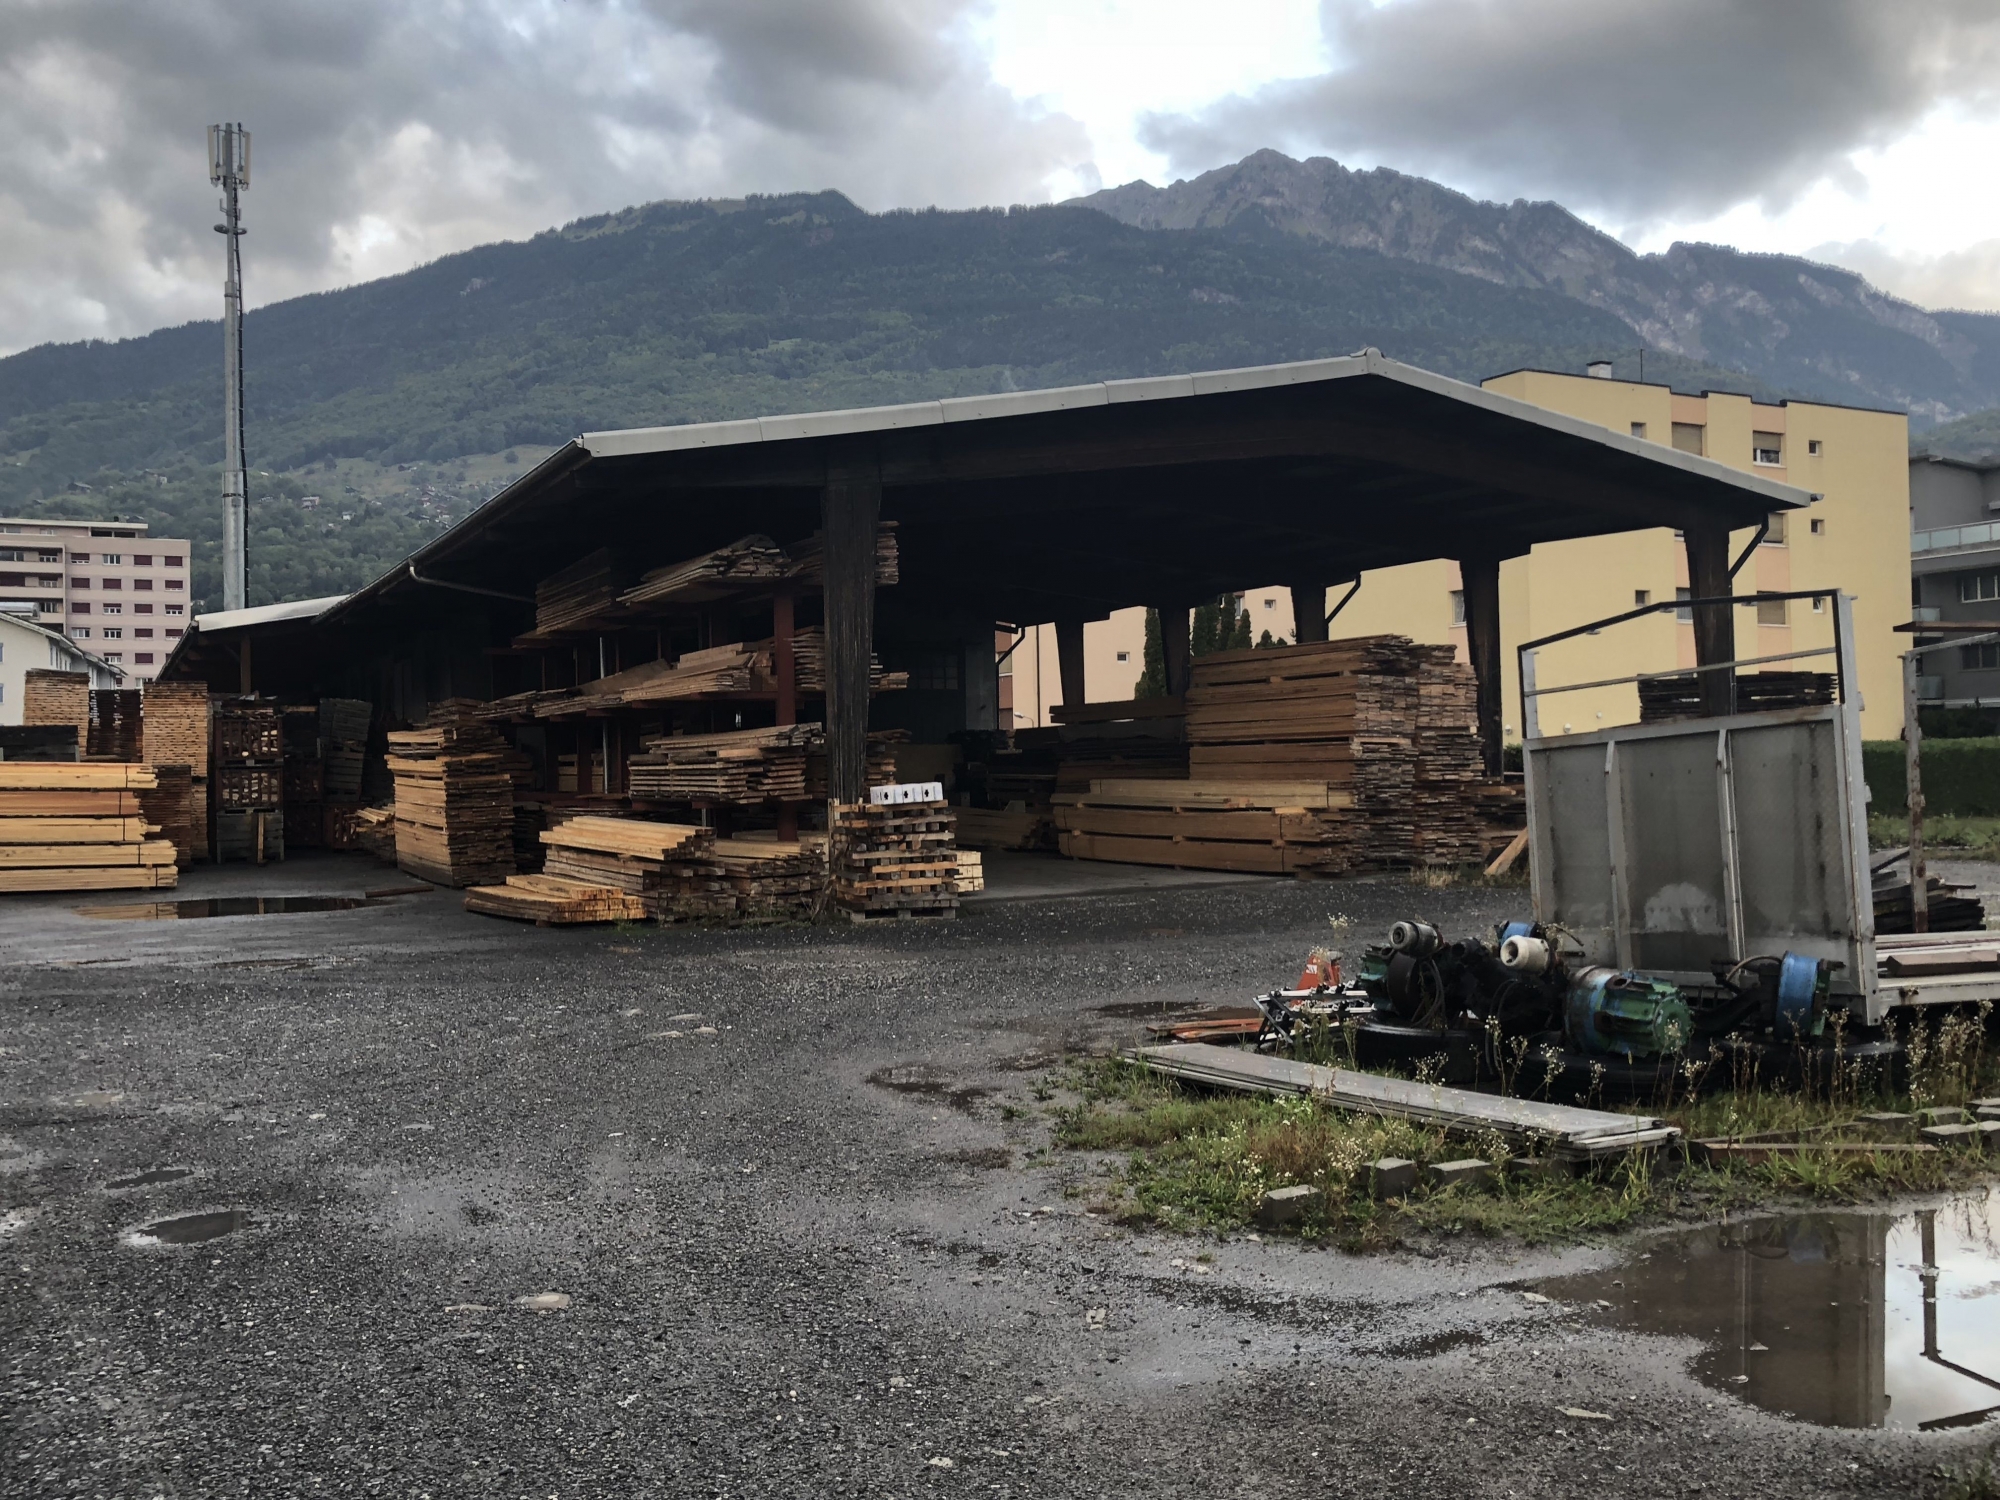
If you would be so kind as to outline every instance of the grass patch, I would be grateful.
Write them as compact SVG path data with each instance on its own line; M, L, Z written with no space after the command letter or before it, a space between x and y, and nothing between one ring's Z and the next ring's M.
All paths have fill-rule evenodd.
M1925 844L1927 849L1962 858L2000 861L2000 817L1928 814L1925 819ZM1908 843L1909 827L1907 816L1871 814L1868 821L1871 847L1878 850L1899 848Z
M1267 1189L1307 1183L1320 1192L1317 1209L1301 1226L1302 1236L1361 1250L1391 1244L1410 1232L1503 1236L1529 1243L1564 1242L1632 1226L1787 1201L1852 1202L1889 1192L1941 1189L1981 1177L1984 1160L1971 1153L1891 1154L1812 1149L1758 1163L1698 1164L1684 1151L1636 1156L1577 1177L1508 1173L1509 1146L1499 1135L1470 1140L1413 1123L1346 1114L1316 1100L1195 1090L1120 1059L1075 1064L1065 1084L1081 1101L1057 1113L1052 1142L1058 1150L1120 1153L1125 1159L1106 1187L1118 1220L1184 1231L1246 1229ZM1889 1098L1835 1085L1827 1097L1739 1086L1667 1109L1637 1109L1669 1118L1690 1139L1802 1131L1814 1147L1869 1139L1849 1123L1863 1110L1899 1110L1998 1093L1981 1011L1912 1026L1905 1036L1910 1062L1910 1093ZM1490 1184L1418 1189L1405 1199L1377 1202L1368 1193L1367 1165L1383 1156L1410 1159L1424 1165L1479 1156L1501 1169Z

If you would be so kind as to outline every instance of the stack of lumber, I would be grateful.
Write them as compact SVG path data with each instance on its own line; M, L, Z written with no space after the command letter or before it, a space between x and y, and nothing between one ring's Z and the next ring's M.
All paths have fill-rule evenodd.
M957 853L956 885L959 895L963 895L984 890L983 855L977 850L960 848Z
M824 631L816 626L795 631L793 638L795 685L798 692L806 694L823 694L826 689L826 643ZM908 672L887 672L879 658L870 653L870 691L875 692L903 690L908 686ZM768 651L771 642L763 643Z
M834 804L829 848L832 895L835 905L857 923L887 917L956 916L958 859L953 811L945 803Z
M1985 908L1976 893L1976 886L1947 884L1934 875L1927 878L1927 930L1934 932L1980 931L1985 927ZM1907 872L1900 881L1891 880L1876 884L1873 890L1874 927L1878 935L1910 934L1913 930L1912 888Z
M771 667L768 643L734 643L685 654L671 664L663 661L645 664L583 686L572 696L535 704L536 717L550 718L596 711L622 704L647 704L719 693L737 693L757 690L767 684Z
M0 892L172 888L178 881L174 844L147 836L159 830L146 820L139 796L158 790L157 773L148 765L98 762L0 762Z
M86 753L89 758L135 764L142 760L141 689L95 689L90 692L90 722Z
M192 803L193 783L189 767L176 765L153 765L156 784L153 788L138 790L137 795L142 814L174 848L176 866L181 869L189 868L195 856Z
M0 761L47 761L74 762L80 759L76 727L72 725L0 726Z
M705 920L736 924L811 920L820 910L826 887L826 856L822 841L779 842L774 838L739 838L688 847L668 863L666 880L654 905L661 920Z
M539 834L546 851L543 874L562 879L605 886L624 894L645 899L652 915L669 883L668 864L699 854L715 843L713 830L690 825L588 815L571 818Z
M808 752L824 744L821 726L815 723L698 735L649 738L628 764L628 790L633 797L652 800L749 806L806 799Z
M318 708L320 757L324 766L323 795L328 802L344 803L357 801L361 796L362 773L371 716L371 705L364 700L328 698L320 700Z
M621 596L620 602L630 607L658 608L704 604L739 596L762 585L786 580L797 571L792 558L767 536L751 535L697 558L654 569Z
M1048 810L997 810L973 807L955 808L957 842L962 846L985 849L1028 850L1057 847L1054 825Z
M816 531L809 539L791 545L786 549L795 564L793 577L801 581L817 584L824 581L824 535ZM876 583L878 587L895 585L899 580L899 549L896 533L897 523L893 521L879 522L876 539Z
M517 782L512 825L512 846L517 870L527 874L540 873L543 868L546 851L540 836L550 826L549 809L546 803L535 800L523 800Z
M396 864L396 819L393 805L374 805L342 810L335 823L335 831L329 842L336 848L355 848L371 854L386 864Z
M1487 860L1489 810L1481 795L1488 783L1477 728L1477 681L1469 666L1457 662L1452 646L1419 647L1425 658L1418 674L1413 773L1415 795L1422 813L1415 826L1414 858L1419 865L1462 865Z
M544 926L643 920L648 915L644 900L609 887L539 874L510 875L503 884L470 888L464 902L466 911L528 921Z
M564 569L539 581L536 588L536 634L551 635L574 629L582 629L615 613L625 575L613 564L610 549L601 548Z
M886 785L896 782L895 745L910 742L908 730L869 731L867 738L864 773L865 784L869 786ZM812 801L829 800L828 765L823 739L809 751L807 766L806 799Z
M1073 857L1128 863L1269 874L1332 875L1352 863L1351 826L1343 815L1353 796L1322 781L1294 784L1212 780L1168 781L1137 779L1098 781L1086 793L1057 793L1053 813L1062 852Z
M79 747L87 750L91 722L90 687L88 674L31 668L24 675L21 723L28 726L71 725L76 727Z
M1737 672L1735 680L1736 711L1747 712L1822 705L1833 702L1834 682L1833 674L1802 671ZM1644 678L1637 683L1641 722L1647 724L1704 717L1706 712L1702 701L1701 674L1686 672Z
M209 811L212 726L209 691L205 682L155 682L147 683L142 690L142 757L150 765L186 765L191 779L188 804L192 859L209 857Z
M389 767L395 779L396 860L400 868L434 883L457 887L496 884L514 873L512 781L505 767L505 743L479 714L485 705L464 698L435 704L417 729L389 733Z
M576 695L577 689L569 687L530 690L494 700L484 705L483 716L490 721L534 718L542 705L558 703Z

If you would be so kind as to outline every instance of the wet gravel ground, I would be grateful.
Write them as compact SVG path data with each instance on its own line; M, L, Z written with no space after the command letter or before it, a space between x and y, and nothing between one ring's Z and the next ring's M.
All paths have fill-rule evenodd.
M352 911L170 923L87 922L70 899L12 898L0 916L0 1367L6 1414L0 1495L175 1496L1288 1496L1914 1496L1972 1440L1814 1429L1750 1409L1688 1377L1692 1346L1595 1327L1588 1310L1528 1302L1517 1288L1611 1259L1616 1247L1534 1254L1456 1242L1361 1258L1244 1238L1204 1243L1110 1227L1069 1195L1086 1163L1044 1159L1036 1083L1059 1054L1134 1040L1145 1005L1239 1000L1292 974L1336 911L1367 935L1414 911L1456 931L1515 913L1518 893L1279 883L986 906L951 924L742 933L539 930L464 915L445 892ZM352 892L397 878L361 861L329 858L272 872L196 872L182 895L255 888ZM198 1213L218 1237L162 1244L144 1227Z

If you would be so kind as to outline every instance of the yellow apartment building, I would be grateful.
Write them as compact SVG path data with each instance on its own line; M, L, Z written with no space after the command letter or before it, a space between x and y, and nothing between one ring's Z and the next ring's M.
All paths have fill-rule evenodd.
M1521 369L1486 380L1487 389L1805 489L1815 497L1810 507L1779 516L1736 580L1737 594L1837 587L1853 596L1865 736L1894 739L1902 727L1900 649L1893 626L1910 618L1910 538L1907 423L1905 414L1798 401L1768 404L1725 391L1683 396L1664 385L1616 380L1600 376ZM1686 552L1673 530L1663 528L1545 545L1501 565L1505 738L1523 734L1516 645L1644 605L1687 595ZM1447 560L1365 573L1360 590L1332 625L1334 636L1395 633L1466 649L1457 566ZM1692 623L1666 613L1545 649L1537 663L1542 687L1693 666L1695 659ZM1086 626L1086 682L1094 702L1127 697L1143 666L1143 610L1127 610ZM1808 604L1776 602L1737 610L1738 658L1773 656L1832 644L1831 616ZM1032 627L1011 658L1016 726L1049 723L1048 706L1061 701L1053 626ZM1544 697L1539 712L1544 735L1636 720L1636 690L1628 686ZM1245 592L1253 634L1293 635L1289 591L1274 586ZM1830 656L1771 664L1773 670L1831 670ZM1753 529L1732 537L1732 559L1752 542Z

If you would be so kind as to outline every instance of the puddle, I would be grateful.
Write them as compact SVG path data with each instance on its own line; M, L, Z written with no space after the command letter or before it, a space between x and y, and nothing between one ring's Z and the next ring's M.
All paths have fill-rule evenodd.
M981 1170L998 1170L1007 1168L1012 1165L1013 1155L1011 1148L1002 1146L989 1148L969 1148L939 1153L935 1159L941 1162Z
M1693 1371L1706 1384L1767 1410L1825 1426L1929 1431L1974 1425L2000 1416L2000 1196L1987 1192L1953 1200L1943 1207L1899 1213L1823 1212L1750 1220L1652 1240L1651 1256L1596 1273L1542 1284L1546 1294L1573 1305L1610 1304L1590 1314L1627 1328L1693 1338L1707 1345Z
M924 1064L904 1064L881 1069L869 1076L868 1083L900 1094L935 1098L953 1108L970 1112L977 1103L995 1092L991 1088L972 1086L954 1086L951 1075L938 1068Z
M147 1170L108 1182L105 1187L114 1190L122 1190L182 1180L193 1175L194 1169L182 1167L166 1167Z
M1483 1346L1487 1341L1483 1335L1475 1331L1453 1331L1440 1333L1387 1346L1378 1351L1381 1357L1401 1361L1417 1361L1435 1358L1457 1349Z
M178 920L344 910L389 904L387 898L362 896L239 896L76 908L78 916L112 920Z
M249 1226L249 1215L241 1210L225 1210L167 1218L144 1226L134 1232L134 1239L169 1245L189 1245L214 1240Z

